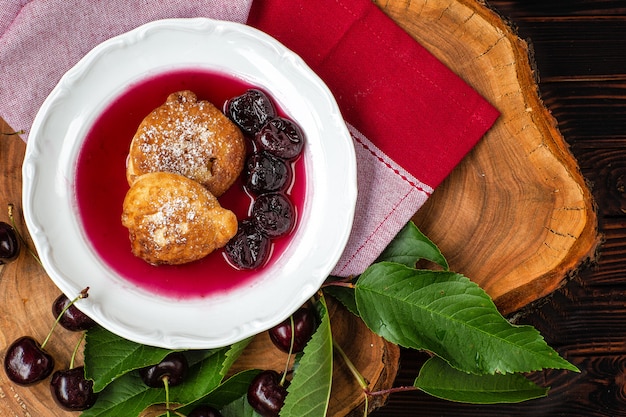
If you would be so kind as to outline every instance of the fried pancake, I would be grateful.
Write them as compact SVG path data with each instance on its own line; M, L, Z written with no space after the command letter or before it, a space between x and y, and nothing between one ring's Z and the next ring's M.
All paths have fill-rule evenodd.
M123 204L122 223L128 229L133 254L152 264L181 264L190 262L204 257L216 249L224 246L237 232L237 218L233 212L221 207L217 199L202 185L179 174L160 172L154 172L137 177L127 193Z
M169 95L165 103L152 111L140 124L130 145L127 169L127 178L130 185L141 175L150 172L171 172L183 175L204 185L214 196L219 197L232 185L243 169L246 147L242 131L209 101L198 100L193 92L185 90Z

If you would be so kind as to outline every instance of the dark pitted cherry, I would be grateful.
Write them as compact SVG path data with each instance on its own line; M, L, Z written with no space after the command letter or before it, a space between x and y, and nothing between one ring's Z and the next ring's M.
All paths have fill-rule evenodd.
M281 158L289 160L294 158L299 155L303 148L304 142L304 136L298 124L291 120L281 117L275 117L262 126L255 136L254 141L259 150L265 150Z
M165 357L162 361L154 365L145 367L139 370L142 381L148 386L154 388L164 387L164 379L167 378L169 387L178 385L184 381L188 370L188 361L182 352L172 352Z
M4 222L0 222L0 265L6 264L13 261L18 257L20 250L20 244L18 236L14 228L9 224Z
M53 357L47 352L42 347L36 340L29 336L23 336L14 341L8 348L5 355L4 364L5 372L8 378L15 383L21 385L31 385L43 380L49 376L53 371L55 362Z
M75 304L65 295L62 294L53 302L52 309L53 316L56 318L60 316L59 323L66 329L72 331L80 331L87 330L95 326L96 322L77 308ZM68 307L63 314L61 314L66 307Z
M278 372L271 370L266 370L258 374L253 380L248 388L247 395L247 399L252 408L264 417L278 417L287 395L287 389L280 382L281 376Z
M52 376L50 383L50 388L54 399L62 408L72 411L82 411L91 408L95 403L98 396L93 390L93 381L85 378L84 373L84 366L74 368L56 371Z
M300 307L292 316L269 330L269 335L271 340L277 348L289 354L291 346L292 336L293 333L293 346L292 353L298 353L303 351L306 345L311 338L316 328L317 319L314 312L311 308L305 307ZM292 317L293 319L293 327L292 324Z
M251 154L246 161L246 186L252 193L259 194L269 192L278 191L287 187L291 178L291 170L282 158L279 158L265 151Z
M201 405L194 408L186 417L222 417L222 414L216 409L210 406L206 405Z
M271 118L276 117L276 111L272 102L268 96L263 92L257 89L249 89L241 95L233 98L227 101L225 111L226 115L245 133L252 136Z
M227 244L224 249L224 254L231 264L240 269L254 269L259 267L264 264L269 255L271 247L269 238L260 231L250 219L240 221L238 230L236 234Z
M280 193L263 194L257 197L253 204L252 211L252 217L258 229L271 238L275 238L287 235L292 229L295 223L295 213L294 206L286 196Z

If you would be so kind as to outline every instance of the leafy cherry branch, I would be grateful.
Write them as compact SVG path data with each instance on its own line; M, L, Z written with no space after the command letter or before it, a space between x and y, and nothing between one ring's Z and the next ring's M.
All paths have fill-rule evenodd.
M485 404L498 403L515 403L545 396L549 389L537 385L526 377L526 373L548 369L561 369L578 372L576 367L558 355L532 326L514 326L500 314L488 294L467 278L449 270L448 263L437 247L410 222L390 244L377 261L359 276L347 281L331 277L316 297L319 325L303 352L297 355L285 403L280 412L280 417L323 417L327 414L332 384L333 351L342 356L362 387L366 405L369 396L408 390L421 390L431 395L451 401ZM82 417L136 416L153 405L162 403L163 393L146 387L137 379L136 370L159 361L171 351L141 345L122 339L100 328L89 330L84 356L87 375L94 380L94 389L101 393L94 407L82 413ZM363 321L371 331L391 342L404 347L428 352L432 355L421 368L411 387L396 387L384 392L372 392L350 360L333 341L330 319L325 300L326 295L336 298ZM246 401L247 386L260 370L251 369L226 378L230 367L244 350L248 340L230 346L214 350L184 352L190 359L191 378L168 393L180 416L198 404L208 404L219 409L224 417L258 416ZM436 264L435 269L421 269L416 266L421 259Z

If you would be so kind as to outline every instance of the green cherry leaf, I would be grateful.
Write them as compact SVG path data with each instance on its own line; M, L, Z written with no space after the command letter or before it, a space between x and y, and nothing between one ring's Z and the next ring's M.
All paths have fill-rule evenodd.
M333 347L331 330L327 307L323 295L318 302L318 310L320 314L320 323L308 344L306 346L300 358L292 380L288 388L288 394L280 413L280 417L322 417L326 416L331 391L333 367L332 358Z
M246 370L234 375L205 396L201 401L210 404L219 409L245 395L250 384L254 378L259 372L258 370Z
M437 246L426 236L419 230L413 222L409 222L395 237L381 254L376 262L393 262L402 264L413 268L419 260L424 259L428 260L440 266L445 270L449 269L447 261ZM349 287L333 285L333 281L341 281L341 277L335 277L331 276L327 282L323 287L324 292L338 300L351 312L355 315L359 316L355 298L354 289Z
M245 399L248 387L254 378L259 372L258 370L247 370L236 374L229 378L214 389L201 398L176 410L185 415L189 413L196 407L200 405L209 405L219 410L232 403L235 403L243 397Z
M234 363L240 356L248 345L252 341L253 337L248 338L243 340L244 341L237 342L231 345L226 351L226 355L220 371L220 376L225 377Z
M489 296L477 285L462 275L446 271L434 271L418 270L395 263L382 262L372 266L361 275L355 287L356 302L362 319L373 332L398 345L432 352L445 360L455 369L474 374L485 374L527 372L550 368L578 371L576 367L562 358L548 346L537 330L530 326L514 326L500 314Z
M134 370L119 377L105 387L99 394L98 399L93 407L83 412L80 417L105 417L136 416L151 405L164 403L166 396L164 388L150 388L143 383L138 371ZM184 405L198 400L220 385L222 378L220 373L227 355L228 348L212 350L197 350L185 352L189 362L189 372L183 383L170 389L170 403Z
M414 382L414 386L431 395L438 398L451 401L476 404L517 403L546 396L549 389L541 387L519 374L476 375L465 373L451 367L443 360L434 356L423 365L418 376Z
M250 405L247 400L246 394L223 407L220 411L223 417L261 417Z
M112 381L130 371L160 362L171 350L142 345L122 338L106 330L99 325L87 331L84 351L86 376L94 381L94 391L99 392Z
M182 384L170 388L170 398L173 403L186 404L196 401L219 386L224 377L223 372L225 362L229 360L228 355L231 347L214 350L193 350L186 352L189 358L189 362L190 368L187 376ZM165 397L164 390L161 403Z
M333 284L323 287L323 292L327 295L329 295L334 298L342 304L353 314L357 316L359 315L358 310L356 304L355 296L355 292L354 288L332 285Z
M449 269L447 261L437 246L426 236L421 232L413 222L409 222L396 236L389 244L379 257L377 262L396 262L413 268L419 260L424 259L433 262L441 267L445 270Z
M164 398L162 390L158 389L151 389L144 384L137 372L129 372L116 379L114 383L109 384L100 392L97 400L94 406L82 412L80 417L103 417L138 416L144 409L150 405L162 402Z

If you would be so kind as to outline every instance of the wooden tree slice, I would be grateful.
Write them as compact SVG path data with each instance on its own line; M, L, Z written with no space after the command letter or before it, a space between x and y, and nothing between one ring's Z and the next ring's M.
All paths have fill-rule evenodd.
M23 249L18 259L14 262L0 267L0 351L3 361L8 345L20 336L29 335L42 343L53 324L52 303L60 293L36 260ZM9 223L7 207L10 202L16 205L14 216L19 231L27 231L19 209L21 205L21 163L24 155L25 145L19 137L0 135L0 220ZM0 416L58 416L63 415L52 399L48 382L25 388L17 386L9 381L3 369L0 373ZM67 367L74 347L79 340L80 336L60 328L55 333L46 348L57 359L57 368ZM0 133L12 130L0 119Z
M378 5L412 36L501 111L501 117L479 143L435 192L414 218L420 229L438 245L449 261L452 270L462 273L477 283L489 293L502 313L509 314L549 294L562 285L583 261L594 257L599 240L596 216L591 194L567 145L558 130L556 122L540 99L528 47L497 14L480 2L469 0L377 0Z

